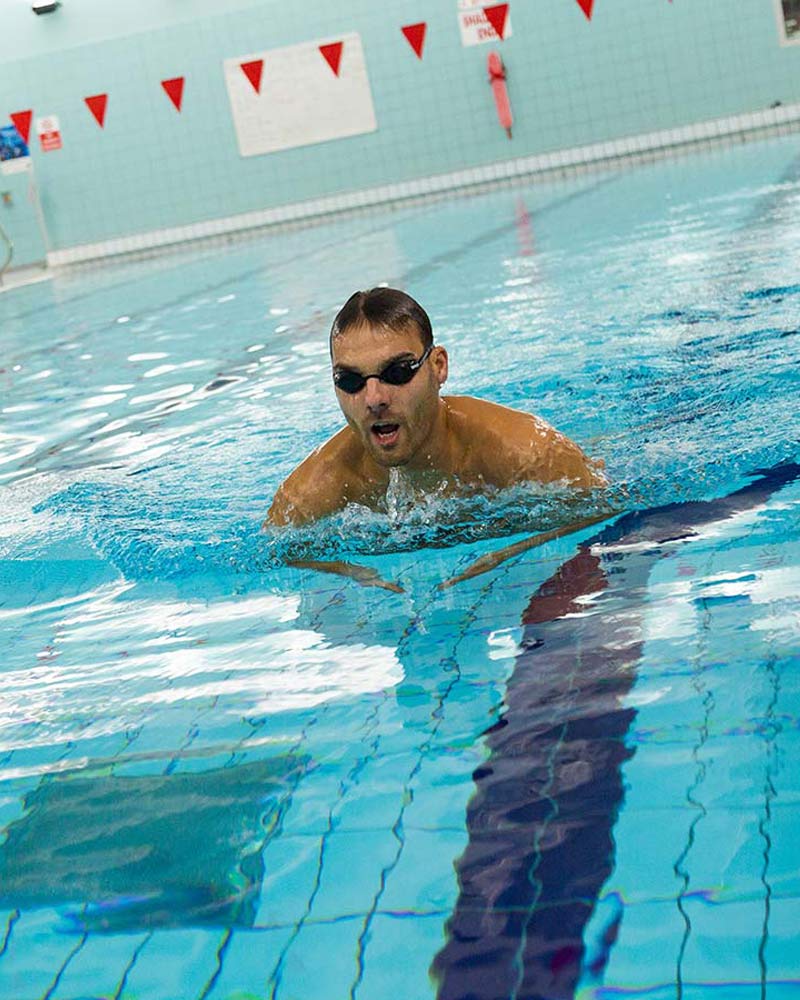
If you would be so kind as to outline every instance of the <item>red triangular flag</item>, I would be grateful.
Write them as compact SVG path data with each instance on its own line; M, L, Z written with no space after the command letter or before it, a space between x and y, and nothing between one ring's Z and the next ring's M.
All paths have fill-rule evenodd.
M593 10L594 0L577 0L577 1L581 8L587 19L591 20Z
M90 111L101 128L104 127L104 121L107 107L108 97L106 93L85 98L84 99Z
M22 138L24 143L28 146L29 140L33 113L31 109L26 111L18 112L10 114L10 119Z
M258 95L260 91L264 61L260 59L240 64L242 70Z
M411 46L418 58L422 60L422 54L426 32L426 22L422 22L416 24L405 26L401 28L402 32Z
M487 19L490 23L501 40L504 38L505 29L508 16L509 4L505 3L483 8L483 12Z
M162 87L179 113L181 110L182 100L185 77L178 77L161 81Z
M343 48L343 42L336 43L319 46L319 50L329 65L336 76L338 77L339 73L341 59Z

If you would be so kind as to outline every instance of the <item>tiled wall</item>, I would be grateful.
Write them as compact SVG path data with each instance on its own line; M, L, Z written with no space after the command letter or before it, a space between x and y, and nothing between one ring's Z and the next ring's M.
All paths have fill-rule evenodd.
M595 0L590 20L576 0L510 0L513 35L496 45L506 63L515 123L511 141L497 122L484 64L492 46L461 47L456 0L344 0L340 3L307 0L303 4L210 0L192 4L192 17L152 0L67 0L55 14L36 18L24 2L2 7L0 35L6 42L0 60L0 117L24 109L60 117L64 149L43 154L32 135L35 166L52 247L57 253L88 245L109 253L109 241L169 229L161 242L201 233L184 227L210 221L210 231L232 228L225 220L246 213L242 226L276 218L268 211L316 199L310 211L336 208L338 195L380 188L382 198L398 191L385 187L512 160L536 166L543 154L640 135L800 102L800 45L782 45L774 0L725 0L723 14L718 0ZM223 59L269 48L334 37L355 30L363 40L379 130L366 135L249 158L239 156L222 70ZM0 221L17 243L17 264L41 258L43 248L23 179L0 177L0 190L11 190L13 206L0 205ZM400 27L426 20L427 38L422 60L416 59ZM178 114L160 87L161 79L186 76L182 113ZM82 99L101 92L110 95L104 129L99 128ZM122 250L147 245L143 238L116 246Z

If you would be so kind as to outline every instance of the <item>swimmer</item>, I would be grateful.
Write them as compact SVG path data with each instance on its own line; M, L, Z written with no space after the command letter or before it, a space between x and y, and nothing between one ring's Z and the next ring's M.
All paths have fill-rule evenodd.
M264 525L301 525L327 516L354 502L378 511L386 509L386 493L392 469L411 493L454 494L507 487L520 483L562 483L583 490L607 484L600 462L590 461L578 445L536 416L470 396L443 396L441 392L448 376L448 355L445 347L434 343L430 319L423 308L404 291L383 287L353 293L336 316L329 336L334 388L347 425L306 458L279 487ZM292 564L341 572L343 564L307 562ZM375 582L361 566L362 576L348 572L362 583Z

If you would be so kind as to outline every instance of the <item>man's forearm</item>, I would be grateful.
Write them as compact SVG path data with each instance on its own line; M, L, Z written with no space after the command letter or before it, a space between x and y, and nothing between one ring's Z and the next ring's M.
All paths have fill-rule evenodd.
M338 560L333 561L311 560L292 560L287 564L293 568L308 569L343 576L354 580L364 586L373 586L399 593L403 593L404 589L397 584L382 579L377 571L370 567Z
M556 539L609 519L616 513L608 510L607 512L578 520L544 532L534 535L491 553L482 556L470 565L464 572L445 581L439 585L439 589L446 589L458 583L482 574L500 565L504 562L524 552Z

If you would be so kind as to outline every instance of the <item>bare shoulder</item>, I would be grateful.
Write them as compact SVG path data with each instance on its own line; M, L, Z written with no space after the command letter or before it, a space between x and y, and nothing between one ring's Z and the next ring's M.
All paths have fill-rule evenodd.
M349 428L343 428L325 443L313 451L287 478L277 490L264 525L280 526L290 524L298 525L321 518L340 509L359 495L361 484L357 469L360 459L360 454Z
M480 398L468 396L446 396L446 402L451 412L462 416L474 426L473 430L482 426L488 429L495 428L505 433L510 431L525 436L540 427L550 427L545 421L529 413Z
M455 429L464 439L471 469L488 482L503 487L517 482L534 481L546 483L565 480L578 487L598 486L607 483L600 463L591 461L577 444L538 416L475 397L447 397L446 402L454 417Z

